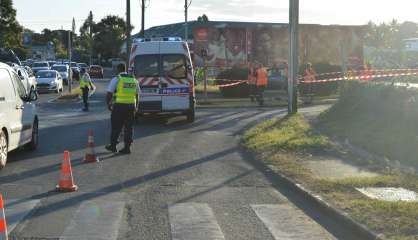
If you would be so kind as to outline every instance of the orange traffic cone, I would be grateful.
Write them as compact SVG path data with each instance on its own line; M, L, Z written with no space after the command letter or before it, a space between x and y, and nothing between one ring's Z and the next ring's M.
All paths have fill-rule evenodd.
M5 217L4 206L2 195L0 193L0 239L3 240L7 240L8 238L7 226Z
M70 156L70 152L68 151L64 151L64 158L61 169L61 173L59 183L56 187L56 190L61 191L76 191L78 188L74 183L72 172Z
M88 150L89 152L85 154L84 162L90 163L91 162L99 162L99 159L96 154L95 150L95 146L93 132L92 130L89 130L88 137L88 145L87 143Z

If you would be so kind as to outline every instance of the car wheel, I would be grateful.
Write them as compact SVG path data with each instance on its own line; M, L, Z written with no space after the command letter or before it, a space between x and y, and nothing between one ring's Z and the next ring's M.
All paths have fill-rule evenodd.
M0 169L4 168L6 164L7 160L8 152L8 144L6 134L5 135L4 131L0 131Z
M36 120L35 120L32 127L32 133L31 142L28 143L27 148L27 149L32 151L36 149L38 145L39 135L38 121Z

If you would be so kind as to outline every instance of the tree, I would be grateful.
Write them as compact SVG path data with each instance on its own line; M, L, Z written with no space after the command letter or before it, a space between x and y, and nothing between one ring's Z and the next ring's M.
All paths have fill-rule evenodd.
M93 38L95 43L94 48L95 52L101 54L103 58L119 57L121 50L122 46L126 40L126 30L127 26L125 20L117 16L113 15L105 16L99 23L97 23L94 30L95 34Z
M13 7L12 0L1 0L0 3L0 47L4 47L11 48L21 47L21 42L23 27L17 22L16 17L16 11Z
M209 19L206 14L202 14L204 15L198 17L197 21L200 22L209 22Z

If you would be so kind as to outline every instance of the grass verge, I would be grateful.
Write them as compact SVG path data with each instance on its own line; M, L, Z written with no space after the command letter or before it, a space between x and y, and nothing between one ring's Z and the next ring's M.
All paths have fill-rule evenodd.
M58 97L57 99L60 100L71 100L76 99L80 96L81 96L82 93L80 88L76 88L74 89L73 89L71 93L65 93Z
M418 239L418 203L404 202L388 202L369 199L355 189L357 187L402 187L418 192L418 178L414 175L397 174L390 171L386 172L380 172L381 176L364 178L349 178L337 180L318 178L306 167L306 162L312 155L316 156L328 152L334 152L327 137L317 134L301 114L297 114L280 119L273 119L265 121L246 131L243 136L243 144L250 150L262 161L268 165L275 171L288 177L301 184L317 194L336 208L346 212L354 219L364 224L377 233L382 233L389 239Z

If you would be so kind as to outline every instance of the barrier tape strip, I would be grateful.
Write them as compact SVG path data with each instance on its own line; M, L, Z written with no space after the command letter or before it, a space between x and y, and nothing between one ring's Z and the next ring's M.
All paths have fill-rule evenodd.
M418 71L416 72L404 73L400 73L382 74L370 75L360 76L346 77L342 77L330 79L319 80L305 81L301 81L301 83L307 83L305 84L315 83L334 82L338 81L353 80L370 80L374 78L393 77L403 76L407 76L418 75Z
M228 84L218 85L216 85L220 88L229 87L239 85L245 83L249 82L247 81L249 80L234 80L238 82Z
M418 68L413 68L411 69L375 69L367 70L365 71L374 72L383 72L408 71L418 71ZM318 77L332 75L342 75L345 73L343 72L331 72L329 73L324 73L316 74L313 76ZM356 71L351 71L351 73L355 74L359 74L363 73L364 70L358 70ZM303 80L304 76L299 76L299 80Z

